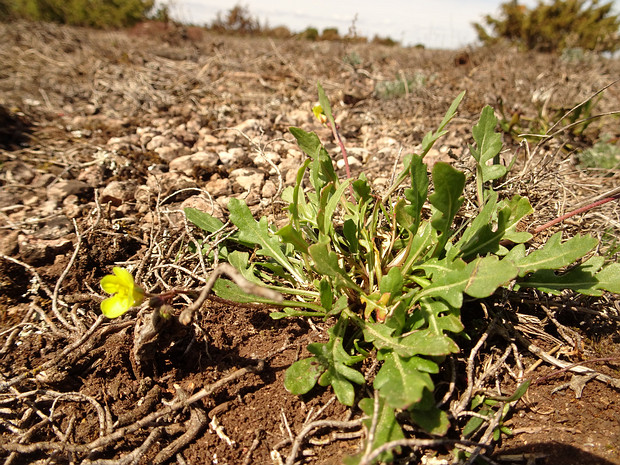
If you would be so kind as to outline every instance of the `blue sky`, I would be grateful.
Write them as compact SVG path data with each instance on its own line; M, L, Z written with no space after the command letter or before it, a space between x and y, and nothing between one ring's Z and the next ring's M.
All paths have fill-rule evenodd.
M376 34L390 37L407 45L423 44L429 48L458 48L476 42L476 34L470 23L480 22L485 14L497 14L499 6L507 0L382 0L376 1L354 0L310 0L298 2L287 0L162 0L163 3L169 3L174 17L182 21L201 25L210 23L218 12L226 12L238 4L248 7L252 15L258 18L262 25L266 20L271 27L284 25L296 33L311 25L321 30L327 27L337 27L341 34L346 34L357 14L356 27L359 34L370 38ZM530 6L536 5L537 0L522 0L521 3ZM617 11L620 0L615 0Z

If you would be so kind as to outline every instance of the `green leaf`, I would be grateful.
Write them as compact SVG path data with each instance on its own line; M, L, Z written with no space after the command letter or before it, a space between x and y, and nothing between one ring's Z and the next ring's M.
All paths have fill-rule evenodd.
M373 450L388 442L404 439L404 435L395 415L394 409L387 405L384 399L380 398L379 401L378 415L375 421L376 426L372 444L370 449ZM365 426L369 430L373 422L374 408L374 400L369 398L364 398L359 402L359 406L362 410L369 418L363 421ZM401 448L396 448L392 451L388 451L378 456L376 461L385 462L391 462L393 458L393 452L399 453ZM345 462L348 465L358 463L361 458L360 454L357 461Z
M351 254L356 254L359 249L359 242L357 234L357 227L354 220L350 218L345 220L343 224L343 234L345 238Z
M379 390L381 395L390 407L398 409L405 409L420 401L424 389L429 389L432 393L434 386L429 374L418 370L418 362L415 357L408 358L404 358L394 352L390 352L385 355L383 364L376 376L373 385L375 389Z
M433 183L435 190L433 194L429 196L429 201L437 210L431 220L432 227L440 233L440 238L435 250L434 255L439 255L442 251L449 238L450 226L464 199L461 195L463 191L465 183L465 175L448 164L441 162L437 162L434 166L432 172Z
M292 224L287 224L275 233L281 237L284 242L292 244L296 250L307 255L308 251L308 245L303 236L298 230L296 230Z
M598 242L596 238L589 236L576 236L562 243L560 231L548 239L542 248L534 251L515 263L519 269L519 276L522 277L531 272L546 269L559 269L571 264L588 253L596 246Z
M612 263L601 270L596 276L598 283L596 287L598 289L602 289L613 293L620 294L620 263Z
M426 409L422 410L415 409L415 407L409 410L412 420L428 433L439 436L443 436L448 432L450 425L447 413L434 406L432 406Z
M404 194L409 203L403 210L412 218L411 225L407 227L412 235L415 235L420 225L422 208L428 196L428 187L429 181L427 173L427 165L423 163L421 155L413 155L409 166L412 188L404 190Z
M320 365L315 357L311 357L295 362L286 370L284 384L285 388L291 393L295 395L300 395L305 394L311 390L316 384L319 377L325 369Z
M229 254L227 258L228 262L242 274L245 279L249 281L259 285L263 284L261 280L254 274L254 264L249 265L249 254L246 252L234 251Z
M343 336L349 319L341 315L336 325L328 330L330 338L328 343L313 343L308 345L308 351L315 355L320 364L325 370L318 379L319 384L322 386L332 385L335 393L339 401L345 405L352 406L354 401L355 395L353 384L351 383L364 384L365 379L361 373L349 366L359 361L365 357L361 356L356 357L348 354L343 347Z
M317 83L318 96L319 102L322 108L324 113L332 127L335 127L335 123L330 103L328 97L327 97L323 88L320 83Z
M189 207L184 209L187 220L206 232L213 233L223 228L224 224L220 220L205 212Z
M319 138L315 133L311 132L307 132L302 129L295 127L290 127L289 130L296 140L298 145L306 155L312 159L317 159L320 152L323 148Z
M239 238L244 241L255 244L260 246L259 253L274 259L289 272L298 283L304 283L305 279L301 276L299 272L289 261L283 252L279 242L268 229L267 220L264 216L258 222L253 218L252 214L246 204L242 201L232 197L229 202L228 207L230 214L230 219L239 229Z
M482 111L478 124L472 130L474 139L476 143L476 147L470 147L472 155L475 158L482 173L482 181L484 182L500 178L506 174L507 168L501 165L492 165L488 166L487 163L496 157L499 153L502 147L501 134L495 132L498 121L494 114L494 110L489 106L485 106Z
M470 276L464 289L464 292L473 297L478 298L483 298L488 297L494 293L497 288L507 283L516 277L518 270L511 261L501 260L496 256L491 255L468 264L466 269Z
M424 355L435 356L446 355L450 353L458 352L458 347L452 339L431 329L415 330L403 337L399 336L392 336L394 329L380 323L366 323L363 328L364 337L367 342L371 342L379 349L391 350L403 357L411 357L414 355Z
M321 304L328 314L332 308L333 304L333 293L331 284L325 276L319 283L319 287L320 297Z
M402 293L402 289L404 284L404 280L399 268L393 267L389 271L381 280L380 285L380 292L383 294L387 293L391 294L392 299L398 296Z
M517 231L517 227L522 218L532 213L533 210L528 199L515 194L510 200L500 202L499 208L504 208L504 205L509 208L511 213L510 218L505 228L506 230L503 239L510 241L516 244L529 241L534 236L526 231Z
M594 256L584 263L573 268L567 272L558 274L551 270L540 270L531 274L523 281L519 283L521 287L526 287L535 288L547 293L558 295L566 288L585 295L600 296L603 290L619 293L620 289L620 264L614 263L609 265L599 272L604 262L604 258L599 256Z
M517 275L517 269L511 261L505 259L500 261L497 256L492 255L482 258L478 258L462 268L458 267L435 279L433 283L414 297L418 301L425 297L440 297L453 307L460 308L462 304L462 293L464 292L475 298L482 298L487 297L494 293L497 288L507 283ZM453 263L458 263L458 260Z
M363 292L363 290L353 282L346 272L339 263L337 254L331 250L329 240L328 238L324 237L321 241L310 246L308 250L310 256L312 257L316 271L320 274L340 279L345 282L347 286L359 292Z

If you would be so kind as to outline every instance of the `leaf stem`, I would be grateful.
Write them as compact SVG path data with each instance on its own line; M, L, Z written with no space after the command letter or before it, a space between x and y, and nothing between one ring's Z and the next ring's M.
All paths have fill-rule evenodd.
M620 199L620 193L617 193L614 195L589 204L583 207L577 209L548 222L536 228L532 233L534 235L538 234L543 231L553 226L558 223L562 222L567 219L578 214L583 213L591 209L602 205L611 201Z

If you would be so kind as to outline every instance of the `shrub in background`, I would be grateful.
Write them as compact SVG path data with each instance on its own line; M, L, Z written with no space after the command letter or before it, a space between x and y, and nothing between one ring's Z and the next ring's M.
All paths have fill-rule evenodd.
M504 41L515 44L528 50L551 52L560 51L569 47L575 47L602 52L614 52L620 48L620 40L619 35L620 17L612 12L613 2L600 4L599 0L555 0L549 4L539 1L536 7L531 9L512 0L501 5L501 12L498 18L487 15L484 20L490 31L482 24L474 23L479 40L486 45Z
M99 28L120 27L130 26L148 18L149 13L153 8L155 0L108 0L104 1L88 0L16 0L12 2L1 2L0 7L0 19L7 19L12 16L37 21L49 21L78 26L86 26Z

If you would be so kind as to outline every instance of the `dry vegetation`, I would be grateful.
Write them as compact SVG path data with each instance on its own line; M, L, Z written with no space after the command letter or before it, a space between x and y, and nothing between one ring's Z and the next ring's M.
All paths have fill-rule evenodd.
M329 389L314 391L300 399L283 388L284 369L303 355L308 342L326 340L324 322L299 319L271 320L268 308L208 301L188 328L173 320L165 332L148 340L143 333L145 309L112 321L101 316L99 281L116 263L133 269L136 277L150 292L182 287L200 290L212 270L195 248L205 238L187 224L180 210L189 205L226 219L224 204L232 197L244 198L255 213L281 217L280 189L292 183L303 157L286 129L291 125L317 131L325 143L331 134L311 119L318 79L331 95L337 120L354 161L353 172L365 171L379 192L386 188L403 153L416 150L426 132L435 128L456 94L468 91L457 118L426 161L447 161L470 170L471 129L484 105L490 104L521 129L552 126L556 112L567 111L606 87L591 114L614 113L620 109L620 62L586 54L576 60L497 47L456 52L398 48L369 44L226 36L160 23L139 26L128 32L109 32L19 22L0 25L0 148L0 387L0 457L7 463L275 463L336 463L357 451L368 432L361 424L361 411L340 406ZM521 373L535 381L506 424L514 434L485 449L479 462L510 464L620 464L619 326L620 302L615 294L594 298L525 293L495 296L482 305L465 306L462 317L469 337L435 382L449 404L476 390L511 393ZM514 131L505 133L504 160L516 162L504 185L506 192L529 196L535 212L522 227L529 230L578 207L618 192L619 169L586 169L579 165L579 153L603 138L618 147L618 114L597 119L582 133L565 129L567 119L551 130L554 138L521 140ZM589 232L601 240L600 254L618 260L620 210L615 200L554 227L569 236ZM448 457L452 446L439 440L430 447L404 447L396 463L419 463L422 456ZM456 419L447 438L458 441L464 421ZM412 426L406 433L415 440L430 439ZM387 99L381 89L387 84L400 89Z

